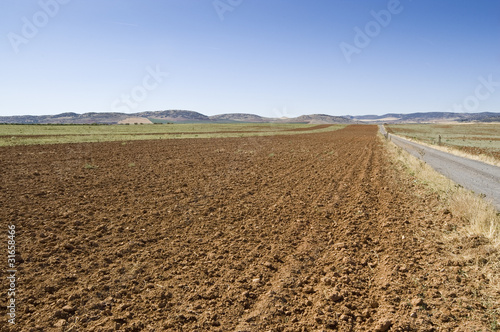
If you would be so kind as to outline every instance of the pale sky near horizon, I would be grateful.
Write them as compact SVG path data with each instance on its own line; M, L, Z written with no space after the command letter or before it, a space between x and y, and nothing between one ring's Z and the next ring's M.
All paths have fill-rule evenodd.
M273 117L290 117L306 114L354 115L443 111L473 112L490 111L500 113L500 0L384 0L165 0L161 1L147 0L1 0L0 5L0 92L0 115L37 115L70 112L134 112L173 109L193 110L208 115L227 113L249 113Z

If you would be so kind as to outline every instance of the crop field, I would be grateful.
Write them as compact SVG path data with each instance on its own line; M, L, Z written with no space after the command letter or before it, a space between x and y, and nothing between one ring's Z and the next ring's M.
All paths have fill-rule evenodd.
M448 147L474 155L482 155L490 157L500 161L500 123L473 123L471 124L407 124L387 125L386 127L389 133L392 133L435 145L439 145L439 136L441 136L441 145Z
M164 139L187 138L243 137L253 136L286 135L319 131L325 131L336 130L346 125L317 125L301 124L255 123L243 124L167 124L145 125L20 125L0 124L0 146L41 144L95 142Z
M478 263L467 253L477 253L489 245L482 237L467 237L451 244L443 235L461 227L465 223L443 207L438 194L430 191L392 161L375 126L351 125L334 130L330 127L294 135L183 139L166 139L66 144L0 146L0 218L6 234L8 225L16 225L16 331L390 331L491 331L497 328L498 306L500 295L490 277L475 270ZM6 323L8 309L2 304L0 331L11 331ZM7 299L7 287L0 289L1 299ZM276 126L279 130L310 127Z

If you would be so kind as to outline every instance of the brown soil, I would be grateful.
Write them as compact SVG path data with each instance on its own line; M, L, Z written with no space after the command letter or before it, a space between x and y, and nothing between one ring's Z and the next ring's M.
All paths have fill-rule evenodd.
M488 331L493 320L484 301L489 289L487 276L476 277L468 263L452 257L440 234L445 224L452 229L460 222L441 207L437 197L428 193L389 162L375 126L354 126L332 132L287 136L243 138L135 141L128 144L106 143L5 147L0 149L0 218L3 233L12 222L16 225L18 257L17 325L9 330L5 305L1 306L1 331L238 331ZM459 245L477 249L483 242L482 238ZM2 283L1 298L7 299L6 283Z
M188 135L211 134L219 134L234 133L238 134L249 133L259 133L264 131L215 131L213 132L167 132L169 133L162 132L154 133L156 132L146 133L136 133L132 134L128 133L119 133L105 134L107 133L99 134L69 134L47 135L0 135L0 138L13 138L11 137L20 138L38 138L61 137L67 136L70 137L78 137L85 136L83 137L101 135L124 136L128 136L132 135L137 136L142 136L165 135ZM312 128L307 130L313 130Z
M473 155L479 155L490 156L496 159L500 160L500 151L498 150L481 148L477 147L459 146L451 144L447 144L445 145L467 153Z
M500 141L500 137L489 137L485 136L479 137L469 137L465 136L462 138L465 142L465 140L484 141L491 141L489 142L496 141ZM461 138L456 138L459 139Z
M316 130L323 129L333 126L330 124L324 124L320 125L317 125L312 127L304 128L297 128L285 130L286 131L303 131Z
M453 127L452 125L435 125L432 127L436 128L443 129L449 129Z

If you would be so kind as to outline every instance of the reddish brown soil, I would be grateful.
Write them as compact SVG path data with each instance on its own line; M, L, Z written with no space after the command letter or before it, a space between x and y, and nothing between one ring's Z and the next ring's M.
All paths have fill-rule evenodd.
M307 131L314 130L323 129L333 126L330 124L323 124L321 125L317 125L312 127L304 128L300 128L288 129L284 131Z
M489 137L485 136L481 137L467 137L465 136L461 139L466 140L483 141L491 141L489 142L496 141L500 141L500 138L498 137Z
M213 132L169 132L167 133L163 132L153 133L155 132L147 133L135 133L132 135L137 136L163 135L188 135L211 134L217 134L234 133L238 134L247 133L259 133L263 131L215 131ZM58 135L0 135L0 138L10 138L14 137L19 138L39 138L60 137L64 136L71 137L78 137L82 136L84 137L93 136L96 134L60 134ZM129 136L132 134L126 133L113 133L112 136ZM312 128L307 130L313 130L317 128ZM105 133L101 135L106 135Z
M5 305L1 307L1 331L320 331L488 331L491 326L491 318L483 301L489 280L476 278L465 263L451 259L439 234L445 224L452 228L459 222L440 206L436 196L428 194L405 174L400 174L387 158L375 126L350 126L334 132L275 137L141 141L130 142L9 147L1 148L0 219L4 234L10 222L17 226L18 260L17 325L11 329L7 326ZM7 297L6 282L0 291L3 304ZM481 238L459 246L479 246ZM98 167L85 169L85 163Z
M450 144L446 145L473 155L479 155L490 156L499 160L500 160L500 151L491 149L487 149L476 147L458 146Z

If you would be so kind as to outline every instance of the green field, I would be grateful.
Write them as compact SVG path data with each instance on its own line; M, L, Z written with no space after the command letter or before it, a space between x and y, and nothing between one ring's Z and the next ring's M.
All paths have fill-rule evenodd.
M0 146L44 144L92 142L117 141L164 139L194 138L239 137L256 136L285 135L329 131L340 129L346 125L332 125L326 128L316 128L318 125L302 124L251 123L240 123L236 124L167 124L145 125L18 125L4 124L0 125Z
M386 125L387 132L410 138L415 140L434 145L439 145L439 136L441 136L441 145L447 147L453 148L468 153L478 155L485 155L500 159L500 123L469 123L465 124L404 124Z

